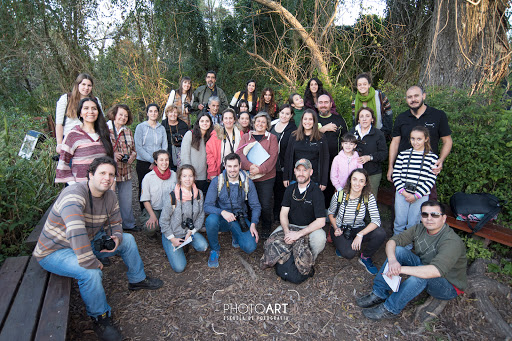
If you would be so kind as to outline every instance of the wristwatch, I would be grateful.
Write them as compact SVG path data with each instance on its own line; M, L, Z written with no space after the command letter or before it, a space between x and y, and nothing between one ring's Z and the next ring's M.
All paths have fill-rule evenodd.
M370 161L373 161L373 155L370 154L369 157L370 155Z

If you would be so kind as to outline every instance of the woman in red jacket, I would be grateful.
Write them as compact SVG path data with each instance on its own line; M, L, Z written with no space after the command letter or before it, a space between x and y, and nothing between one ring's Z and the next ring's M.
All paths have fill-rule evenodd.
M250 177L253 181L257 191L262 210L261 217L262 227L260 237L266 240L270 234L271 229L273 208L271 204L272 200L273 188L276 175L276 164L279 150L276 136L270 133L271 125L271 120L269 115L265 112L260 112L254 117L253 122L254 129L243 135L240 142L240 146L237 152L240 156L241 160L241 168L249 172ZM249 152L259 143L269 156L261 163L255 160Z

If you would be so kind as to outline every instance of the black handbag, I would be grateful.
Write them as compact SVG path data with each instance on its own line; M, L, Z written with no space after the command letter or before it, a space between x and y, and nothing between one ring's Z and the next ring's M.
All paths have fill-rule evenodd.
M458 220L466 221L471 231L471 234L478 232L485 224L491 220L496 218L498 214L506 203L506 201L498 199L496 196L488 193L477 193L471 194L460 192L456 192L450 199L450 206L453 213L454 213ZM474 228L469 222L478 222Z
M284 280L292 283L299 284L303 282L314 275L315 272L313 266L308 274L304 275L300 273L295 264L295 260L293 254L292 254L286 262L282 264L276 263L275 268L276 274Z

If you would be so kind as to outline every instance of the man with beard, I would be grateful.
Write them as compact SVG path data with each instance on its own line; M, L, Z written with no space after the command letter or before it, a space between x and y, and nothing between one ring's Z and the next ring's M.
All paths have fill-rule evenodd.
M326 234L323 228L325 224L325 217L324 196L318 185L310 180L313 173L312 165L310 161L306 159L301 159L296 162L294 171L297 182L289 185L284 194L280 216L280 225L272 234L284 230L284 241L288 244L292 244L302 237L309 235L309 245L314 259L316 259L319 253L324 249L326 241ZM290 231L290 225L295 225L298 229L295 231Z
M330 174L333 161L338 154L341 148L341 139L344 134L348 132L346 123L343 117L339 114L335 115L331 113L331 108L332 106L330 97L327 95L320 95L317 101L318 111L318 120L321 127L319 130L324 134L328 142L329 154L329 174ZM330 182L324 191L325 201L325 207L329 208L331 199L335 191L334 186Z
M420 86L411 86L406 93L406 101L410 109L400 114L395 121L392 134L392 140L389 149L389 166L387 176L388 180L392 182L391 177L397 155L402 151L411 148L410 135L412 128L419 126L424 126L429 129L430 137L431 151L440 157L432 170L436 175L439 174L443 166L444 161L448 156L451 150L453 142L451 136L451 132L445 112L426 105L424 102L426 94ZM438 197L434 187L431 194L431 199ZM439 152L439 140L442 140L442 147Z
M196 114L205 108L208 109L208 101L210 97L215 96L220 99L220 105L219 112L223 112L228 106L227 98L223 90L216 86L216 71L208 71L206 77L206 85L201 86L196 89L193 95L193 100L192 107Z

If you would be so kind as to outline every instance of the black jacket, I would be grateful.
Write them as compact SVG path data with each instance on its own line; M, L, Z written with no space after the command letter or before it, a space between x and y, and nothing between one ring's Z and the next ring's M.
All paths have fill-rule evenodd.
M386 160L388 156L388 150L385 137L383 133L378 129L372 126L372 127L368 134L363 137L362 141L357 131L353 127L350 131L350 133L354 134L357 139L361 141L358 145L357 149L359 156L372 155L373 157L373 161L370 161L364 164L363 167L367 171L369 175L373 175L377 174L382 173L382 162Z
M285 164L285 157L288 144L290 137L292 132L296 130L297 128L293 120L290 120L289 122L281 134L281 136L279 140L278 139L279 147L279 153L278 162L276 163L277 171L282 172ZM273 125L272 128L271 132L273 132L273 129L275 125Z

